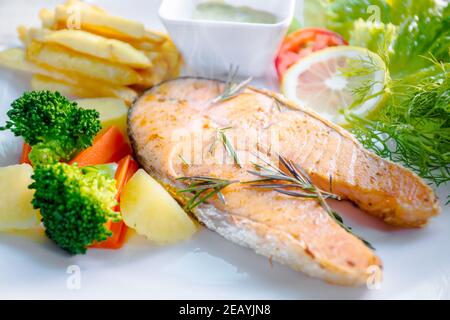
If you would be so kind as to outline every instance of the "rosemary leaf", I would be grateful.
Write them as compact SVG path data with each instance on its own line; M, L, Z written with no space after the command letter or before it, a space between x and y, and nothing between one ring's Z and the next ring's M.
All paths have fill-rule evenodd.
M326 199L342 200L339 196L332 193L332 177L329 178L330 188L329 192L322 190L312 183L312 180L305 170L297 165L281 156L279 156L279 161L287 171L287 173L278 168L257 156L261 160L268 165L267 167L257 164L255 166L256 171L248 170L250 174L260 177L262 179L245 182L253 187L262 188L268 188L285 195L303 198L316 199L331 218L346 231L353 234L363 242L369 248L374 249L370 243L352 232L351 228L345 225L342 217L332 210L326 201ZM287 190L285 188L301 188L302 192ZM283 181L287 183L279 183Z
M282 106L279 100L275 98L273 100L272 108L275 107L276 107L276 108L279 112L283 112Z
M242 168L242 166L237 154L234 148L224 131L225 130L219 130L219 134L220 140L223 144L225 148L229 154L233 159L235 164L240 168Z
M181 160L184 165L189 167L190 165L186 160L181 154L178 154L178 158Z
M192 193L193 197L188 201L184 207L186 211L191 211L201 204L205 202L214 196L217 195L222 202L225 203L225 198L221 191L228 186L235 183L237 183L240 181L221 179L212 177L200 176L194 176L192 177L181 177L176 180L181 181L190 182L187 188L178 191L178 193Z
M236 83L236 78L239 68L239 67L234 68L231 64L230 68L227 81L226 82L222 93L215 98L211 101L211 105L226 101L240 94L248 85L252 81L252 77L250 77L240 83Z
M210 154L213 154L214 152L215 147L218 141L221 142L227 152L233 159L235 164L240 168L242 168L242 166L238 156L231 142L224 131L231 129L233 127L225 127L227 128L222 128L217 131L216 137L209 149Z
M329 216L331 218L346 231L354 235L364 243L369 248L374 249L372 245L364 239L353 233L351 228L345 225L342 217L329 206L326 200L329 199L342 200L339 196L332 193L332 178L329 179L330 185L330 192L322 190L312 183L310 176L299 166L279 155L279 161L283 165L287 172L285 172L280 168L258 157L261 160L268 166L254 164L256 171L250 170L247 172L260 178L256 180L242 182L238 180L230 180L204 176L181 177L176 180L189 182L188 187L177 192L180 193L193 193L192 197L185 206L185 210L191 211L201 204L205 202L216 195L224 203L226 203L222 190L231 185L236 183L245 184L255 188L270 189L281 194L294 197L309 199L316 199ZM291 189L301 189L301 191L296 191Z

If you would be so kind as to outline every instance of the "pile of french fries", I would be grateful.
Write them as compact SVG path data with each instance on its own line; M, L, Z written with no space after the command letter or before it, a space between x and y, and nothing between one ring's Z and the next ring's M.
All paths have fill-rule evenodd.
M43 26L36 28L18 27L19 36L25 47L8 49L0 53L0 65L34 74L31 83L32 90L46 90L57 91L66 96L83 98L102 97L111 97L123 99L129 106L141 91L165 80L179 76L181 64L181 57L172 41L165 34L145 29L144 25L138 22L111 15L100 8L77 0L68 0L65 4L57 6L54 11L43 9L39 15Z

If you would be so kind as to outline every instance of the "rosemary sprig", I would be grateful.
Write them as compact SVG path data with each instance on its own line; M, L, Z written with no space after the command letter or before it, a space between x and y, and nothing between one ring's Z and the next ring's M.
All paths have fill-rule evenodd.
M188 167L190 167L190 165L187 161L183 156L184 155L178 154L178 158L180 159L183 164L184 165Z
M278 99L274 98L273 101L272 106L272 110L274 106L279 112L280 112L284 111L282 110L282 106L280 101Z
M217 133L216 137L209 150L210 153L213 154L215 146L216 146L217 142L221 142L225 149L228 153L233 159L235 164L240 168L242 168L242 166L239 158L231 142L224 131L231 129L233 127L225 127L227 128L222 128L218 130L217 129Z
M354 235L362 241L368 248L375 249L368 241L353 233L351 227L345 225L341 216L328 205L326 199L342 200L339 196L332 193L332 179L330 176L330 192L322 190L312 183L310 176L300 167L290 161L279 155L279 160L287 171L287 173L278 168L266 161L258 157L266 166L254 164L257 171L250 170L248 172L261 178L256 180L244 182L254 187L271 189L279 193L295 197L316 199L331 218L346 231ZM292 191L297 188L303 191Z
M178 193L192 193L193 197L188 201L184 208L187 211L191 211L201 204L205 202L209 199L216 195L217 195L222 202L225 203L225 199L222 193L222 190L232 184L240 182L236 180L229 180L203 176L194 176L190 177L182 177L177 179L178 181L189 182L187 189L179 190Z
M368 241L353 233L351 227L345 225L341 216L329 206L326 200L329 199L342 200L339 196L332 193L332 179L330 176L330 192L322 190L314 185L309 175L300 167L296 165L291 161L279 155L279 160L288 172L283 171L269 162L257 156L266 166L254 163L256 171L250 169L248 172L258 177L256 180L242 182L238 180L230 180L204 176L183 177L176 179L180 181L189 182L188 188L177 191L180 193L192 193L193 196L184 207L186 211L191 211L198 206L214 196L217 195L222 202L226 203L222 190L231 185L237 183L246 184L252 187L259 188L269 189L288 196L312 199L316 199L322 207L333 220L348 233L352 234L362 241L368 248L375 249ZM293 189L300 189L300 191L292 190Z
M256 171L252 170L248 171L250 173L260 178L260 179L244 182L254 187L272 189L277 192L292 196L318 199L322 195L324 199L331 199L340 200L340 197L330 192L325 191L318 188L313 184L308 174L302 169L280 155L279 160L288 171L289 175L262 158L258 157L266 166L254 163ZM301 189L301 191L297 191L285 190L286 189Z
M222 93L215 98L211 101L211 105L228 100L240 94L248 85L252 80L252 76L243 81L239 83L236 82L236 77L239 69L238 65L235 69L232 64L229 71L228 77L223 90Z

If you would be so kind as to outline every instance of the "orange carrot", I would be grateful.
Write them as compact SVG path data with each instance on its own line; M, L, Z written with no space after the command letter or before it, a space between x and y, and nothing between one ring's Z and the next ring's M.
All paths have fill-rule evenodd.
M112 126L94 139L93 145L80 153L73 159L69 163L71 164L76 163L81 167L85 166L117 162L126 156L132 154L131 148L127 142L126 139L118 128Z
M130 155L129 155L118 162L118 168L115 175L116 185L117 191L116 198L119 204L113 209L117 212L120 212L120 196L122 191L124 187L128 181L134 174L139 168L138 164L136 163ZM115 222L109 221L106 226L113 234L110 238L100 243L95 244L91 247L95 248L110 249L118 249L122 247L124 243L126 234L127 228L123 221Z
M22 152L20 160L20 164L31 164L31 162L29 159L29 154L31 151L31 147L29 144L25 143L23 145Z
M116 172L115 178L117 182L116 186L118 191L117 194L117 201L120 201L120 195L125 185L128 181L134 174L139 168L139 166L133 158L131 155L124 157L118 164L118 168Z
M122 221L118 222L107 221L106 228L112 232L112 236L106 240L102 242L94 244L90 246L91 248L104 249L119 249L123 246L127 229L127 227Z

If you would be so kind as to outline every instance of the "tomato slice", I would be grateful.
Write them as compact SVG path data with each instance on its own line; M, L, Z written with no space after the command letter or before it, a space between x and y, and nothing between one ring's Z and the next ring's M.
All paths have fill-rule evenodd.
M320 28L302 28L292 33L285 38L277 55L275 63L278 75L280 80L289 67L295 63L300 59L314 52L330 47L335 46L348 45L341 35L329 30Z

